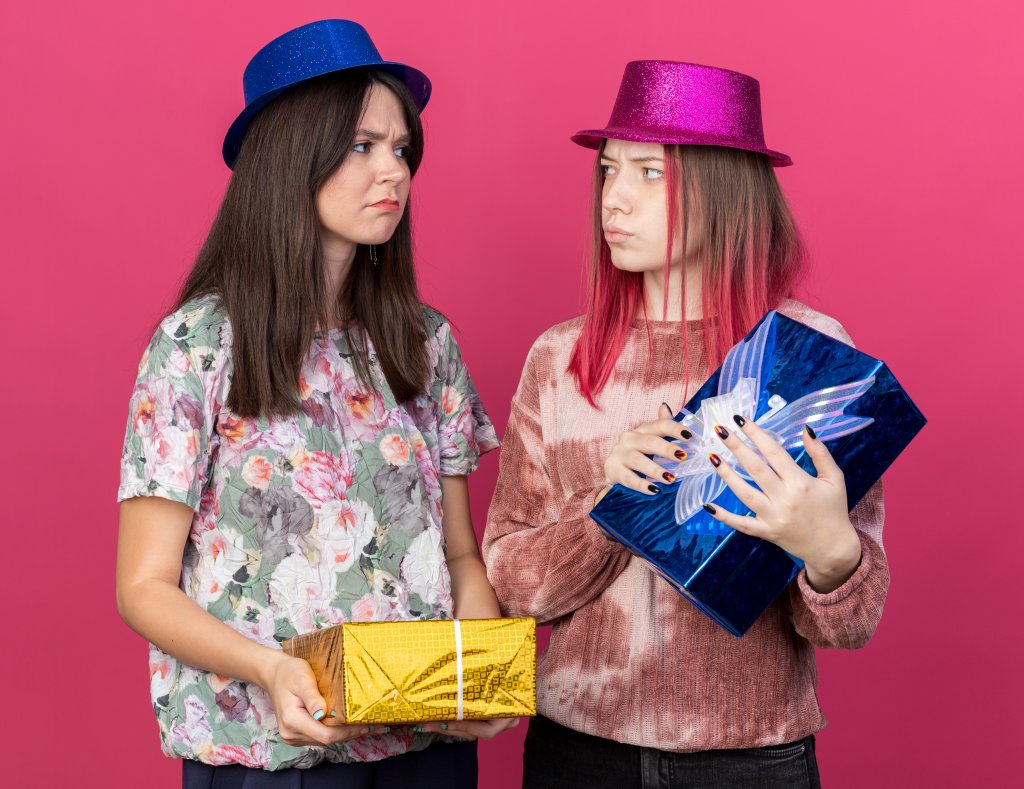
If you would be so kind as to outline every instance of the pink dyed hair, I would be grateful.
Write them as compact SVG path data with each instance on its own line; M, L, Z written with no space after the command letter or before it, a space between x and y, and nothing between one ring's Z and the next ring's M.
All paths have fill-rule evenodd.
M793 293L803 271L804 253L801 239L770 162L761 154L724 147L666 145L666 207L669 228L665 259L665 282L669 281L675 227L680 230L685 250L691 215L698 220L701 233L698 251L701 261L703 343L708 372L716 368L733 345L746 335L761 316ZM598 152L594 189L593 255L584 326L571 354L568 370L574 377L581 393L597 409L596 399L609 380L635 317L647 317L642 274L615 269L603 233L601 197L604 179ZM685 313L679 337L688 379L696 376L685 335ZM685 277L681 277L682 305L686 304ZM668 291L666 287L663 318L668 308Z

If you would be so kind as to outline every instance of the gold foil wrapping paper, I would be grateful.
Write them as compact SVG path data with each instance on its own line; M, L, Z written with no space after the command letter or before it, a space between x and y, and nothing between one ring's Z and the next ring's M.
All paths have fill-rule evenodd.
M469 620L429 620L343 624L290 639L281 645L286 653L309 661L326 702L347 723L388 724L459 720L472 720L536 715L536 636L533 618Z

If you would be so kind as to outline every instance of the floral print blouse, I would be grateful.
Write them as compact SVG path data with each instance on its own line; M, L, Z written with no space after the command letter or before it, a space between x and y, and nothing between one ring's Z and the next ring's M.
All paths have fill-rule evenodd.
M294 635L343 622L452 618L453 607L442 532L441 476L467 474L477 467L480 455L500 445L471 380L447 321L439 313L424 307L428 353L434 373L429 391L409 403L397 404L369 346L375 389L369 392L356 377L345 329L316 334L301 376L301 410L288 417L242 419L225 407L231 379L231 328L216 296L191 301L163 321L141 360L131 403L121 467L118 501L137 496L158 496L184 503L196 510L183 559L181 589L201 607L245 636L271 647ZM370 761L428 746L432 739L405 726L330 747L295 747L281 741L270 697L261 688L185 665L150 646L151 693L164 751L168 756L270 769L311 766L321 761Z

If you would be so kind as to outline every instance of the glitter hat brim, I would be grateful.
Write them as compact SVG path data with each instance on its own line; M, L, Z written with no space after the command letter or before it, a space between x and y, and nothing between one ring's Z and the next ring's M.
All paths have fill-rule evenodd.
M582 130L570 138L573 142L585 148L598 149L603 140L609 139L666 144L687 145L703 145L734 148L765 154L774 167L784 167L793 165L792 159L786 154L765 148L756 147L706 135L683 135L676 133L659 133L655 131L639 131L607 128L601 129Z

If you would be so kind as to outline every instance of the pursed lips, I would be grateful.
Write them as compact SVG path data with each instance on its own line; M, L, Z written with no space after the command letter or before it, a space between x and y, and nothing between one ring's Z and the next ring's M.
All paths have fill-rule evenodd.
M632 234L614 225L609 225L604 228L604 233L607 241L612 242L620 242L625 241L632 237Z

